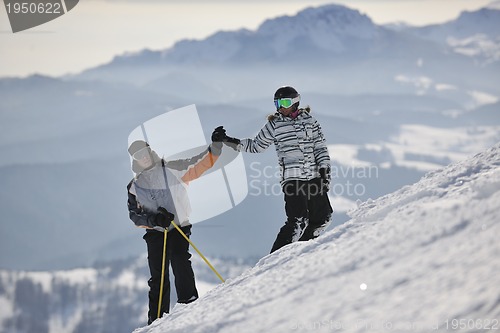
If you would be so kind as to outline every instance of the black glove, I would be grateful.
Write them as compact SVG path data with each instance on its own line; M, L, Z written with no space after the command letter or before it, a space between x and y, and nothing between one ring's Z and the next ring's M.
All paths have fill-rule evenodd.
M224 126L219 126L213 131L212 136L211 138L213 142L222 142L230 146L231 148L236 149L236 146L240 144L240 139L230 137L226 135L226 130L222 127Z
M328 192L330 188L331 176L331 169L329 165L327 168L320 168L319 171L321 179L322 189L323 191Z
M241 141L239 141L241 140L236 138L230 137L226 135L223 141L229 144L239 145Z
M158 213L155 217L155 218L154 222L156 226L161 226L159 227L167 228L173 220L175 215L169 212L163 207L158 207L157 211Z
M220 127L215 128L212 134L211 138L212 142L223 142L225 137L226 137L226 132L223 126L218 126Z

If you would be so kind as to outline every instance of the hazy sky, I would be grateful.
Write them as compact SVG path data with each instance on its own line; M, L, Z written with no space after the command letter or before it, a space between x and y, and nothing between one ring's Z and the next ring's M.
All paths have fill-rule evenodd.
M24 76L36 73L55 76L71 73L76 73L84 69L108 62L116 55L148 48L156 50L172 46L176 41L186 38L204 38L219 30L233 30L241 28L256 29L264 20L282 15L293 15L303 8L330 3L333 1L319 0L306 1L300 0L272 0L242 1L230 0L208 1L178 0L174 1L158 0L80 0L79 4L70 12L50 22L23 32L13 34L9 24L5 7L0 8L0 77L9 76ZM444 22L456 18L462 10L476 10L489 4L492 0L337 0L336 2L358 10L367 15L378 24L401 21L416 25Z

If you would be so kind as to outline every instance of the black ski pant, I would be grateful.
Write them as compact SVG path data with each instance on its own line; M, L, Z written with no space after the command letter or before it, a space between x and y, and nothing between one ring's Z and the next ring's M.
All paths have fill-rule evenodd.
M283 185L285 208L287 219L284 226L280 230L272 247L271 253L288 244L298 241L306 241L317 237L327 228L331 221L331 216L333 212L327 193L323 188L322 180L318 177L309 181L289 181Z
M198 298L198 293L195 284L195 278L190 259L191 255L189 252L189 243L175 228L167 233L167 245L163 292L161 306L161 315L169 312L170 304L170 295L169 264L172 268L172 271L175 278L175 286L179 303L187 303ZM147 244L148 256L148 261L151 277L148 282L150 288L149 293L149 301L148 324L157 319L161 282L164 239L164 233L149 229L143 237ZM191 226L181 228L188 237L191 233Z

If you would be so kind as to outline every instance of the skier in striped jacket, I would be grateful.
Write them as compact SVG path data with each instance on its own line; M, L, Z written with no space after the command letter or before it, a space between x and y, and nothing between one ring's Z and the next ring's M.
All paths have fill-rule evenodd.
M327 195L331 178L330 168L330 159L321 128L317 120L311 116L309 107L299 109L300 95L292 86L279 87L274 96L276 113L268 117L268 121L255 138L241 140L229 137L224 133L223 142L239 151L254 153L262 153L274 142L281 170L281 184L284 196L287 220L279 232L271 250L271 253L288 244L297 241L305 241L318 237L328 226L331 222L332 209Z

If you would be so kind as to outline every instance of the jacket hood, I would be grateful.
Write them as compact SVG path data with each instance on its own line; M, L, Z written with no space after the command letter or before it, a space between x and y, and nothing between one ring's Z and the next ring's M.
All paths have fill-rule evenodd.
M142 172L146 170L146 169L139 165L139 163L135 160L133 160L132 167L133 172L136 174L136 177ZM153 162L152 166L156 165L162 162L160 158L155 151L151 151Z

